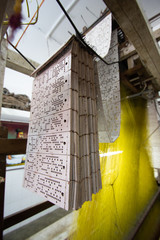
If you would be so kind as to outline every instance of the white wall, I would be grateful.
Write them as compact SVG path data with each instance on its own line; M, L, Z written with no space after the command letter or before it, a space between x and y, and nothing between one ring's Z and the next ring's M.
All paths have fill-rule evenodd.
M29 191L24 188L23 187L24 168L19 168L15 170L7 170L6 172L6 176L5 195L5 199L4 216L7 216L12 214L16 212L32 206L42 202L46 200L36 194Z
M12 214L18 211L24 210L24 209L43 202L46 201L46 200L36 194L29 191L22 187L24 174L24 168L21 167L15 170L7 170L6 173L6 178L5 195L5 199L4 216L7 216ZM55 204L53 206L21 222L11 227L4 230L3 234L5 235L37 219L57 209L58 208ZM12 167L8 167L8 169L12 169Z

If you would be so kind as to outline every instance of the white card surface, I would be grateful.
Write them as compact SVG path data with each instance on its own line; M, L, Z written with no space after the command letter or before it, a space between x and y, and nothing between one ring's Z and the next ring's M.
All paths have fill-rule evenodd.
M98 129L96 119L97 114L93 62L93 57L87 51L82 48L77 40L73 40L72 45L66 49L63 49L59 56L52 60L40 70L34 80L31 107L31 114L28 137L27 148L27 155L25 167L24 187L43 196L47 200L67 210L80 208L84 202L92 199L92 193L98 192L101 187L100 168L98 150Z

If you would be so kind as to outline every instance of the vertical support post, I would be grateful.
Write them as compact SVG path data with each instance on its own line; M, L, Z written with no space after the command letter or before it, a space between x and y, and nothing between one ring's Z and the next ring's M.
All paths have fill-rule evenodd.
M4 16L6 11L8 0L1 0L0 5L0 36L2 31L2 27Z
M2 102L3 92L4 76L6 64L7 52L7 41L6 39L2 39L0 46L0 118L1 116L1 112Z
M4 202L5 188L5 184L6 168L6 155L1 154L0 157L0 240L4 239L3 238L3 226L4 210ZM7 128L5 127L1 127L0 125L0 139L3 138L7 138L8 132Z
M0 3L0 13L3 13L1 14L0 15L0 24L1 40L2 40L7 30L8 26L9 25L3 25L3 21L5 18L6 13L9 19L10 18L13 12L13 8L15 3L15 0L1 0Z

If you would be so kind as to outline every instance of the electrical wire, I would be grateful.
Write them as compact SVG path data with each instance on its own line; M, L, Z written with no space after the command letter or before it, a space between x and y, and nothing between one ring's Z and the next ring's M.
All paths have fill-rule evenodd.
M86 5L86 10L92 14L97 20L98 18Z
M83 45L85 47L89 50L88 51L97 57L103 62L107 65L110 65L120 63L119 61L114 61L116 62L109 63L106 61L96 52L85 42L82 36L82 35L77 28L68 14L59 0L56 0L59 5L66 16L74 29L76 33L76 36Z
M145 90L147 86L146 82L145 84L144 82L144 87L141 92L127 96L121 99L121 101L122 101L133 98L138 97L140 97Z

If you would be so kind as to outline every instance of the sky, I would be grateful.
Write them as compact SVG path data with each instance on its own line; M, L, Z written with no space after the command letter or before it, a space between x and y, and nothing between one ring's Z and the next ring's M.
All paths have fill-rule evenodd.
M30 25L27 30L17 47L26 57L35 61L40 64L44 63L47 59L57 51L70 37L70 33L74 34L74 31L67 19L64 17L62 12L55 0L45 0L40 9L39 12L38 22L34 25ZM106 6L102 0L60 0L66 9L69 9L69 14L81 33L84 25L90 26L100 15L104 10ZM32 86L33 78L10 69L6 68L5 74L4 85L9 91L18 94L26 94L31 100ZM160 12L160 0L138 0L138 2L143 9L148 19L149 18L156 14ZM23 16L23 22L29 22L34 13L37 9L36 0L28 0L29 4L30 16L29 18L27 15L26 1L23 1L23 6L22 10ZM15 45L22 34L26 26L22 26L16 33L12 42ZM39 5L43 0L38 0ZM52 34L50 33L53 28ZM13 50L10 46L8 47Z

